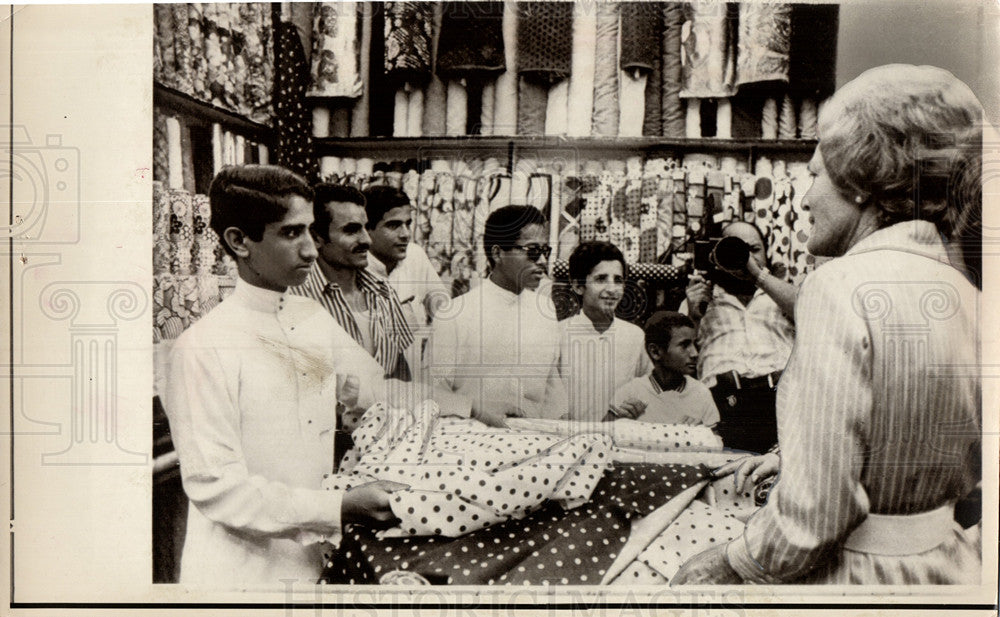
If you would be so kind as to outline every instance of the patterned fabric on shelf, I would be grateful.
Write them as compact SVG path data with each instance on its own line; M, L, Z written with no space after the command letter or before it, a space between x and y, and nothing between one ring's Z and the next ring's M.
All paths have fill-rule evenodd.
M776 3L748 3L739 5L739 27L737 77L737 85L771 81L788 81L790 46L791 14L791 5Z
M491 77L505 70L505 51L502 30L503 2L486 1L472 3L452 2L443 3L443 12L437 54L436 71L438 75L454 78L467 77Z
M432 2L385 2L385 25L384 29L385 45L384 69L387 77L398 84L406 82L423 83L431 76L431 48L434 12Z
M623 251L635 277L658 281L676 280L688 268L693 257L693 241L718 232L728 221L743 220L756 225L769 245L767 253L775 275L798 283L814 267L813 258L804 250L809 237L808 218L800 205L809 181L804 164L758 161L759 174L751 174L730 160L722 161L728 171L719 170L716 158L690 156L682 167L676 159L651 159L642 164L603 165L600 161L578 166L573 174L551 174L544 160L516 172L513 178L494 160L438 161L421 173L412 168L405 172L342 172L331 179L359 187L399 182L415 207L413 241L423 246L446 284L462 291L475 274L482 276L487 270L481 242L485 221L492 209L508 203L531 203L547 210L554 199L559 210L556 256L565 259L579 241L610 240ZM341 168L358 169L355 159L341 159ZM560 260L553 258L552 275L560 278ZM638 274L646 268L648 276Z
M154 80L191 96L200 101L218 106L260 123L270 124L272 116L271 99L274 76L273 32L270 3L178 3L155 5L154 10Z
M236 276L233 262L224 252L215 233L208 226L210 214L208 197L204 195L193 195L181 189L165 189L161 181L153 181L153 308L154 342L173 339L221 300L223 290L234 285Z
M736 34L734 30L736 21L729 16L729 5L708 0L701 0L685 4L686 20L682 30L683 86L680 96L700 98L728 97L735 93Z
M332 98L337 97L355 99L363 94L362 76L359 72L360 31L358 6L356 2L319 2L314 4L313 43L311 58L311 84L306 94L310 97Z
M517 69L519 74L539 83L551 85L569 76L571 68L573 2L549 1L547 2L517 2Z

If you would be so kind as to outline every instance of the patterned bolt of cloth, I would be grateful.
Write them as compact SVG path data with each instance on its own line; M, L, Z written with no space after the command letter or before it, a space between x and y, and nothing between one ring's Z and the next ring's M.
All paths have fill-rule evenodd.
M384 67L386 76L396 85L406 82L423 84L431 75L431 48L434 11L432 2L385 2L385 52Z
M681 55L681 34L684 16L683 6L675 1L663 5L663 28L661 70L662 81L661 108L662 136L667 137L683 137L685 133L685 124L684 109L679 96L682 84Z
M471 3L461 2L444 2L437 54L436 71L438 75L455 79L462 77L475 77L486 78L494 76L506 68L502 25L504 2L488 1Z
M747 3L739 5L739 26L737 76L737 85L774 81L788 82L789 72L791 14L792 10L791 5L775 3Z
M518 2L517 7L518 12L517 31L517 70L520 75L547 85L551 85L569 76L571 69L573 2Z
M309 83L309 69L296 27L289 23L283 23L278 26L276 72L277 80L274 99L277 142L276 163L300 174L312 181L318 173L318 162L312 154L311 127L312 113L304 104L304 96Z
M732 96L735 92L735 63L736 47L735 19L729 19L728 4L709 1L698 1L685 5L687 20L683 27L682 37L683 85L680 97L711 98Z
M704 481L709 472L708 467L664 464L616 464L605 472L586 503L568 511L553 502L547 502L538 510L520 519L511 519L454 539L440 537L412 538L380 538L369 530L356 527L346 533L338 554L328 555L322 580L339 583L377 582L387 571L404 570L418 574L434 584L598 584L628 540L633 520L648 514L688 488ZM534 439L532 435L520 435L521 439ZM440 517L430 508L429 517Z
M363 84L359 69L360 58L359 51L358 5L354 2L323 2L314 4L313 41L311 64L311 84L306 96L328 98L336 97L357 98L363 94Z
M354 434L355 448L342 463L341 469L350 473L329 478L324 484L327 489L341 490L377 479L405 482L411 488L393 493L391 508L401 522L399 526L381 533L380 537L439 535L455 537L513 518L522 518L546 501L555 500L569 510L588 501L610 460L611 439L594 433L567 437L537 434L528 436L487 429L472 420L440 420L438 406L427 400L411 410L386 408L378 404L366 413Z

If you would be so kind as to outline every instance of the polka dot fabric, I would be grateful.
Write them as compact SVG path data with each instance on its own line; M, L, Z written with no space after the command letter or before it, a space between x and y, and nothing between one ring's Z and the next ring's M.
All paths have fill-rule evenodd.
M729 542L742 535L744 524L731 515L727 514L700 501L693 501L650 546L639 555L638 560L651 568L668 581L672 578L686 561L703 551Z
M438 537L420 538L379 538L370 530L355 527L346 533L338 554L328 556L323 581L335 583L358 583L375 582L387 572L399 570L412 572L435 584L478 585L522 585L527 584L590 585L599 583L628 539L632 519L648 514L688 487L707 477L708 469L702 466L668 465L616 465L605 473L589 501L585 505L568 511L551 501L525 518L505 521L455 539Z
M707 427L649 423L635 420L623 419L612 422L586 422L562 420L532 419L510 419L507 426L520 432L548 433L556 435L575 435L585 433L598 433L610 437L615 447L650 451L719 450L723 447L721 440Z
M460 424L440 425L436 404L426 401L410 412L376 406L368 411L354 434L356 452L348 466L351 474L329 477L324 484L325 488L342 490L377 478L407 483L411 488L393 494L390 505L401 522L398 527L382 532L383 537L420 536L430 535L455 537L513 518L521 518L551 499L568 508L574 508L587 502L609 464L611 447L610 439L602 435L586 434L565 437L545 435L476 434L473 421L465 421L464 432L457 431Z

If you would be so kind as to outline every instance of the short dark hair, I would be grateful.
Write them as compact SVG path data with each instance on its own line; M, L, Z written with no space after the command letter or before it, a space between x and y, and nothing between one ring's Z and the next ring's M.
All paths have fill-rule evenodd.
M510 250L516 243L523 228L533 224L544 225L547 221L545 215L535 207L524 205L508 205L500 208L491 213L486 220L483 239L484 253L491 268L495 265L491 252L492 246L498 246L503 250Z
M225 251L231 256L236 257L224 237L225 230L232 227L239 228L250 240L261 241L266 225L281 220L288 211L288 197L298 195L308 200L312 199L313 193L306 180L297 174L280 166L256 165L225 166L213 179L209 191L211 212L210 227L216 232Z
M314 217L313 232L325 241L329 241L329 228L332 218L327 205L332 202L340 202L353 203L365 208L366 198L361 191L351 186L328 183L319 183L314 187L313 209Z
M647 319L643 328L645 337L644 343L647 347L652 343L664 348L668 347L675 330L685 326L695 329L695 324L688 316L682 313L671 311L657 311Z
M394 187L386 185L377 185L369 187L362 192L366 201L366 212L368 220L367 227L370 230L374 229L388 211L398 207L407 207L411 205L409 197L405 193Z
M584 241L574 249L569 258L569 278L571 283L583 285L587 277L598 264L607 261L617 261L622 264L623 275L627 275L627 265L623 254L614 244L604 241Z

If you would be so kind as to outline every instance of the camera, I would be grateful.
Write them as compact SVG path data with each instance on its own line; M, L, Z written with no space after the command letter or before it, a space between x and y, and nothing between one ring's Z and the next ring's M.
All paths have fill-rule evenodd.
M711 238L707 240L696 240L694 248L694 268L708 273L710 277L717 271L740 272L744 271L750 256L750 246L738 237L724 237L722 238Z
M11 212L13 224L7 227L2 235L18 243L74 243L80 240L80 200L79 149L63 146L60 135L47 135L44 145L33 143L24 126L13 126L11 141L0 147L0 156L10 160L9 180L12 194Z

